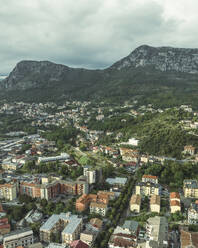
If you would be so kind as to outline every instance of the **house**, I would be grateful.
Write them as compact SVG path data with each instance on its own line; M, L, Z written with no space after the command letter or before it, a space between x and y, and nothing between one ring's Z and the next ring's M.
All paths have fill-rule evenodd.
M146 244L146 248L168 248L168 223L166 218L165 217L155 216L156 217L151 217L147 220L146 227L146 235L147 239Z
M190 198L198 198L198 184L197 180L193 180L189 179L191 180L184 180L183 185L184 196L187 198L189 197Z
M198 232L191 232L183 230L181 230L180 233L180 243L181 243L180 247L183 248L197 248L198 246Z
M126 148L120 148L120 153L122 157L122 160L129 162L134 162L138 163L139 162L140 154L139 156L139 151L137 150Z
M101 230L102 229L103 221L98 218L94 218L90 219L89 223L94 227L98 229L99 230Z
M25 247L25 248L34 243L33 232L30 228L24 228L26 229L22 229L11 232L3 237L3 244L4 248L15 248L20 246Z
M191 203L191 205L189 209L188 210L188 222L189 224L193 224L197 225L198 223L198 200L196 200L195 203Z
M195 147L191 145L188 145L184 147L184 149L183 153L186 154L194 155L195 153L196 148Z
M138 213L140 212L141 202L141 196L139 195L133 194L130 201L130 209L133 213L133 211Z
M114 231L109 240L108 245L109 248L128 248L137 247L137 243L139 231L139 227L138 222L134 221L125 221L124 225L122 226L117 226L114 230Z
M152 195L150 199L150 208L151 212L155 212L160 213L160 196L158 195Z

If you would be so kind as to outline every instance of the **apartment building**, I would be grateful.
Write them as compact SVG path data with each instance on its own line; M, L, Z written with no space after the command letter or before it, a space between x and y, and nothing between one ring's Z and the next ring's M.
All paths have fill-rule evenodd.
M130 209L133 213L133 211L137 213L141 212L140 211L141 205L141 196L139 195L133 194L130 201Z
M85 211L89 206L91 202L96 202L101 203L108 204L109 200L111 200L115 199L115 194L114 192L100 191L96 194L83 194L80 198L76 200L76 210L80 212Z
M160 201L161 199L159 195L152 195L150 199L150 208L151 212L155 212L160 213Z
M34 243L33 232L30 228L25 228L27 229L23 229L11 232L3 237L3 244L4 248L15 248L20 246L25 248Z
M4 184L0 184L0 197L1 199L5 199L11 201L16 199L17 197L17 189L16 184L12 183L6 183Z
M117 226L114 230L114 231L109 240L108 247L111 248L121 248L125 247L126 248L130 248L137 247L137 242L138 238L139 230L138 222L132 221L125 221L124 225L122 226Z
M165 217L155 216L156 217L151 217L147 220L146 227L146 233L147 239L146 244L146 248L168 248L168 223L166 218Z
M86 165L85 167L84 165L83 171L83 175L87 177L87 182L90 184L96 183L96 170L92 169L91 167Z
M149 182L140 182L136 184L136 194L139 195L143 196L160 195L161 193L161 186L158 184L153 183Z
M157 176L149 175L143 175L142 178L142 182L148 182L156 184L158 184L158 177Z
M188 210L188 222L189 224L193 224L197 225L198 223L198 200L196 200L195 203L191 203L191 205L189 209Z
M170 207L171 213L174 213L178 211L181 211L181 207L180 196L178 192L171 192L170 195Z
M184 180L183 187L184 196L188 198L198 198L198 184L197 180L193 180L189 179L191 180Z
M8 218L4 218L0 219L0 235L4 235L8 233L10 233L11 228L9 222L8 223Z
M107 211L108 207L107 209L107 204L102 203L98 202L91 202L90 205L90 213L96 213L101 215L104 216L106 215Z
M24 194L33 197L33 198L37 198L49 200L54 198L58 196L60 194L74 195L78 195L87 194L88 192L88 182L79 180L75 181L56 180L52 181L54 182L41 184L33 182L21 182L19 188L19 190L20 194Z
M80 218L76 215L72 215L69 211L68 213L54 214L41 226L40 231L40 240L46 242L50 242L50 238L52 233L55 233L59 231L61 232L62 243L65 244L69 244L73 241L78 239L81 231L83 227L83 223L82 218Z
M39 157L38 159L38 163L44 163L58 161L65 161L69 159L71 157L66 153L61 153L60 156L48 157Z

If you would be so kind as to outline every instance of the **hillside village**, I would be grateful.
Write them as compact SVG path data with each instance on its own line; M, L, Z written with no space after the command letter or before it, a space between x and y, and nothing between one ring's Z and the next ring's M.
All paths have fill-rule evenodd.
M74 101L68 101L61 105L50 102L46 103L26 103L22 102L4 103L0 106L0 199L0 243L4 248L27 247L71 248L106 247L112 248L125 247L153 248L184 247L198 247L198 116L198 112L193 111L191 106L183 105L174 108L164 109L155 109L151 104L138 106L138 101L134 100L132 104L127 102L121 106L111 105L104 102L98 103ZM162 131L169 122L167 134L168 139L178 132L182 138L181 142L177 142L177 135L168 144ZM164 140L165 148L156 143L156 137ZM154 123L155 133L150 133L152 123ZM143 130L140 123L148 129ZM159 149L155 150L154 145Z

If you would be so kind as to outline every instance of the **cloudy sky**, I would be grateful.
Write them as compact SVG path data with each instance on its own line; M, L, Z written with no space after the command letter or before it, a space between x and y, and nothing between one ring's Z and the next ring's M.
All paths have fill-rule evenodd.
M7 74L12 70L16 63L24 59L37 60L47 60L75 67L96 68L105 68L121 58L127 55L138 46L144 44L155 46L198 47L198 34L197 30L198 22L198 0L91 0L0 0L0 74Z

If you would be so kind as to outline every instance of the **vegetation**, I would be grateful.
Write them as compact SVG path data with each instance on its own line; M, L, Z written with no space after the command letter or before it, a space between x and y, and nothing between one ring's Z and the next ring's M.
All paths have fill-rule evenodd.
M159 177L159 183L164 185L168 185L169 189L173 191L183 187L183 180L186 179L198 179L198 164L193 164L189 162L187 163L180 163L172 161L165 161L164 165L158 164L143 165L137 172L137 179L138 177L139 181L144 174L149 174L154 175Z

